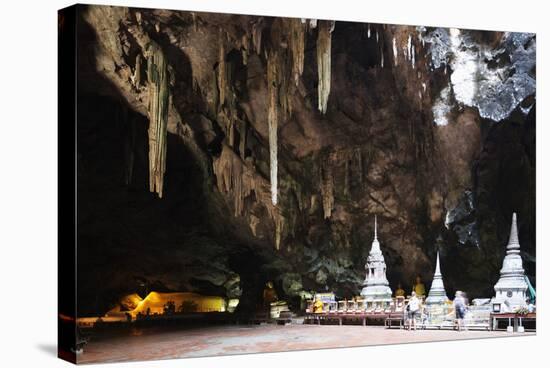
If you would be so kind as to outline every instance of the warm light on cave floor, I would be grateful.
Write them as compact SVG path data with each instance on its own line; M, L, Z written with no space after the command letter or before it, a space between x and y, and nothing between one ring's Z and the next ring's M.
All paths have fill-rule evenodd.
M510 334L503 331L466 331L460 332L449 330L426 330L410 331L395 329L387 329L381 326L375 326L293 325L284 326L266 325L239 326L231 325L189 329L185 330L161 330L149 329L136 333L107 338L93 337L78 358L78 363L94 363L181 358L250 353L270 352L345 347L352 347L373 345L451 340L534 335L534 333Z

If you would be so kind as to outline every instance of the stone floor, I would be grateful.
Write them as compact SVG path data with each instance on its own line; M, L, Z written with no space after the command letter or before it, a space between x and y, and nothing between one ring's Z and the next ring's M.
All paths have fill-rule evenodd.
M534 335L534 333L512 334L500 331L466 331L460 332L448 330L424 330L410 331L395 329L386 329L381 326L375 326L291 325L284 326L268 325L240 326L233 325L198 328L182 330L137 329L118 333L114 336L97 336L91 339L78 359L78 363L94 363L181 358L250 353L285 351L326 348L347 347L403 343L514 336Z

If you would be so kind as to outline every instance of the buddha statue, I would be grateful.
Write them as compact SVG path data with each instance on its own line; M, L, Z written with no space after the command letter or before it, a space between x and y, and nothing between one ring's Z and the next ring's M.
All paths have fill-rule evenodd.
M422 279L420 275L417 275L417 276L414 283L413 290L419 298L425 297L426 293L425 289L425 285L423 284Z
M402 287L401 283L399 282L395 291L395 297L404 297L405 295L405 291Z
M274 288L272 281L268 281L265 286L263 293L263 298L264 306L269 307L271 303L275 302L279 299L278 298L276 291Z

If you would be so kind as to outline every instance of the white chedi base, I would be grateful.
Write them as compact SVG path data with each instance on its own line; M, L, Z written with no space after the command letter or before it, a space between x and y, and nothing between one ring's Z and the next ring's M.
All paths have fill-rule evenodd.
M502 268L500 272L500 278L494 287L495 291L495 297L491 300L491 304L500 304L500 312L511 312L526 306L526 293L528 286L525 280L524 271L520 254L520 246L518 238L517 223L516 213L513 214L510 235Z
M425 303L429 305L434 304L438 305L439 304L446 304L449 300L447 296L445 295L437 296L431 295L426 299Z
M526 299L525 290L514 290L508 287L503 290L497 291L497 296L491 299L491 305L500 304L500 312L504 313L509 312L514 312L518 309L527 306Z
M371 301L375 302L379 301L390 302L392 301L392 291L389 286L381 285L374 286L367 286L363 288L361 292L361 296L367 301Z
M386 277L386 266L384 258L380 248L380 244L377 238L377 221L375 216L375 230L374 237L365 267L367 273L363 285L364 286L361 292L361 296L368 302L376 304L377 303L390 303L392 300L392 291L389 287L389 283Z
M445 304L449 300L446 293L440 269L439 252L437 252L436 262L436 266L432 283L431 287L426 300L426 304L430 305Z

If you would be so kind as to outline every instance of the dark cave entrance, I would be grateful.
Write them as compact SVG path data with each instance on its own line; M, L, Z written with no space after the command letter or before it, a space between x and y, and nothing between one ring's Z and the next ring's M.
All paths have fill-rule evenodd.
M147 119L114 98L96 95L84 95L79 99L78 122L78 219L79 235L78 244L79 302L84 312L103 311L122 293L138 292L147 276L140 273L139 268L147 268L162 245L169 245L175 248L177 243L188 238L188 234L196 232L209 232L204 226L204 203L201 172L192 156L180 139L172 134L168 135L167 169L164 199L159 199L148 189L148 162ZM162 290L162 284L154 281L148 287ZM126 290L121 289L121 285L126 285Z
M112 97L87 94L80 97L78 116L79 131L78 140L78 225L79 229L78 250L78 269L79 311L80 315L101 315L113 307L122 296L135 293L143 297L150 291L171 292L191 291L206 295L217 295L225 297L228 292L224 285L205 278L198 266L188 259L195 257L198 263L211 263L227 272L239 275L242 294L238 310L242 315L252 315L262 303L262 292L266 282L275 279L277 274L265 270L264 265L270 261L268 253L264 254L227 234L220 234L216 222L224 219L210 217L208 210L208 200L202 172L195 159L179 137L169 133L168 138L164 197L160 199L148 189L148 160L147 119ZM278 294L283 294L279 284L275 283ZM131 182L126 181L132 171ZM134 169L127 169L131 163Z
M244 316L252 315L262 302L262 293L265 282L277 278L277 272L265 266L277 256L242 239L237 239L238 231L227 221L229 213L220 213L220 198L211 199L212 188L208 187L203 170L192 153L179 136L168 132L166 168L163 199L149 192L148 118L132 109L114 85L96 70L94 46L98 38L92 28L81 18L79 29L79 58L77 117L78 203L77 225L78 229L78 316L99 316L116 306L121 297L134 293L144 297L151 291L168 292L192 292L229 298L237 295L239 286L242 291L239 313ZM239 54L233 53L230 57L233 73L245 79ZM186 64L175 70L178 81L189 82L190 70ZM230 288L226 285L235 274L241 279L236 287ZM169 48L169 55L177 58L183 54ZM280 280L274 283L279 295L283 296Z

